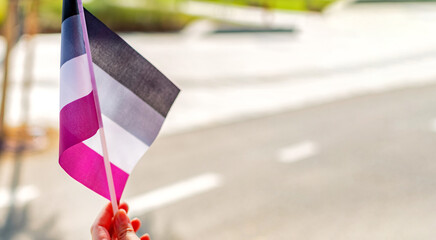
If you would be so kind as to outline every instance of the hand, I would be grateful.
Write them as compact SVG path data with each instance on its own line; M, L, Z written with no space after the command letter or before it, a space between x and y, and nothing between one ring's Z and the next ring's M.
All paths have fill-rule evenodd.
M113 239L120 240L151 240L148 234L143 235L140 239L136 234L137 230L140 228L141 224L140 220L136 218L130 220L127 215L128 209L128 205L125 203L120 204L118 212L113 216L112 204L111 206L110 202L102 211L97 218L91 228L92 240L109 240Z

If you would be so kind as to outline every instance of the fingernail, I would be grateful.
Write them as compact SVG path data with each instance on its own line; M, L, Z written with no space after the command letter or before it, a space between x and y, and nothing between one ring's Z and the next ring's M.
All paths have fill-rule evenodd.
M115 218L115 226L118 227L122 227L127 225L128 223L129 225L129 219L127 215L125 210L124 209L120 209L116 215Z

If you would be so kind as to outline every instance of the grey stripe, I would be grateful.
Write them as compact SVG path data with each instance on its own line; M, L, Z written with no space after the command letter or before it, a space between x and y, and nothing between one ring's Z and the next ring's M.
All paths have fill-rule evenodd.
M163 116L166 117L179 92L178 88L156 68L123 40L89 12L85 10L86 21L93 61L116 80L129 89Z
M145 102L132 92L113 78L96 64L94 64L95 75L102 113L126 130L149 146L150 146L157 136L165 118Z
M61 66L66 62L71 59L77 57L86 53L80 20L80 16L78 15L71 16L62 22L61 46Z

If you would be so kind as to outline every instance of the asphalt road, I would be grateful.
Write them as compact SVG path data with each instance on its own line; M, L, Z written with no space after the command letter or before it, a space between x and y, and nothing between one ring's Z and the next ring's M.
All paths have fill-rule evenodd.
M206 172L215 172L223 175L223 185L215 190L155 211L144 217L149 218L158 239L432 239L435 234L436 163L434 159L436 134L431 130L432 122L436 115L436 86L396 91L379 95L366 96L319 106L202 130L161 139L149 153L148 160L142 162L136 171L145 173L154 183L149 188L154 188L169 182ZM317 152L310 157L297 162L285 163L278 161L280 149L309 140L317 145ZM130 185L129 194L134 195L144 189L141 185L135 188ZM133 175L132 182L141 182L141 176ZM172 238L166 236L168 232L178 237Z
M363 96L268 116L260 116L246 120L178 134L160 137L135 169L127 185L124 198L133 202L144 193L164 203L141 211L137 202L135 214L145 222L140 232L150 232L153 239L168 240L200 239L204 240L233 239L433 239L436 234L436 176L435 146L436 134L433 129L433 123L436 118L436 84ZM19 186L34 186L39 193L22 206L0 208L0 239L87 239L90 224L105 201L69 178L58 166L56 149L35 155L24 155L19 174L15 176ZM173 194L175 184L200 176L208 173L216 181L197 193L193 190L191 195L167 201L164 194L155 193L162 188ZM0 188L12 185L14 164L6 158L0 164ZM182 185L188 188L194 188L188 184Z

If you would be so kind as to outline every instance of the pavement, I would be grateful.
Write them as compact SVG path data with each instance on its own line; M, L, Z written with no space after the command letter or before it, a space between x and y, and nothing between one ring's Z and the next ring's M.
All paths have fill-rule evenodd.
M240 122L226 124L180 134L161 136L132 173L123 198L132 205L132 215L145 221L141 232L150 232L154 239L432 239L435 234L435 180L436 167L434 160L436 85L431 85L357 97L298 110L293 110ZM56 164L56 149L47 152L23 157L18 176L13 175L16 166L12 160L3 160L1 167L2 184L11 184L11 179L18 178L20 187L35 186L38 196L14 207L13 215L10 208L0 208L0 237L8 233L15 237L6 239L87 239L89 226L105 201L68 177Z
M179 34L124 34L124 38L180 87L182 92L164 125L163 132L135 169L128 183L123 198L131 204L131 216L142 218L144 225L140 232L149 232L156 239L433 239L435 226L434 155L436 87L436 32L432 23L434 4L380 5L353 5L346 10L316 17L318 22L306 25L296 32L288 33L214 34L212 30L222 26L212 21L198 22ZM0 239L89 239L89 226L106 201L68 177L57 164L56 132L47 142L48 149L33 154L4 155L0 164ZM58 69L60 35L38 35L35 39L37 61L34 70L35 81L32 87L30 119L32 126L52 128L57 126L58 106ZM20 91L25 42L21 40L14 50L13 79L8 122L12 125L20 124Z
M312 17L302 25L295 21L296 32L276 33L214 34L213 30L222 27L214 22L201 21L190 26L179 34L146 34L142 33L122 34L123 38L155 65L182 89L181 93L163 129L163 134L186 131L249 118L260 115L301 108L325 102L403 87L424 85L435 82L436 68L436 31L432 24L436 17L436 4L375 4L351 6L345 10ZM36 61L33 70L34 80L30 97L30 121L32 125L54 127L58 126L58 100L59 78L60 34L37 35L32 42L36 48L35 53ZM7 116L9 125L21 124L20 109L26 42L22 40L13 51L12 78L11 91ZM292 24L289 20L277 18L276 22Z
M373 94L309 108L297 111L290 111L232 124L161 138L149 154L147 160L140 163L136 171L150 175L156 187L169 184L177 179L184 179L206 172L221 175L222 184L208 192L157 210L137 215L151 222L149 229L159 239L433 239L435 232L434 216L436 209L433 203L436 197L435 184L434 144L435 134L432 124L436 113L434 109L436 86L399 90L383 94ZM283 161L282 149L293 149L298 158L291 162ZM126 196L139 194L143 187L131 183ZM132 181L140 181L143 177L133 176ZM313 147L304 149L309 142ZM163 171L159 166L166 166Z

